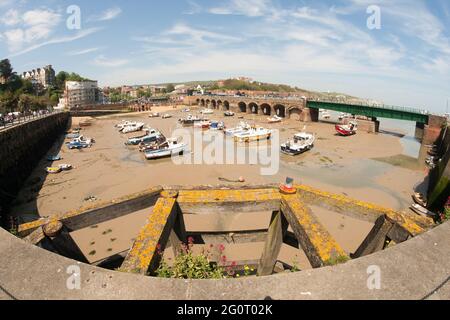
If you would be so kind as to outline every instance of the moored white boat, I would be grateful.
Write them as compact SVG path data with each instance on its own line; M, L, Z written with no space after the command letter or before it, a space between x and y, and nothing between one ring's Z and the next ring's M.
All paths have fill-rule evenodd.
M350 136L356 134L358 127L356 122L355 121L351 121L346 125L341 125L339 124L335 125L335 129L338 134L344 136Z
M129 138L125 144L128 145L138 145L141 143L150 143L156 141L158 137L160 137L162 135L158 130L154 129L149 129L145 135L143 135L136 137Z
M177 139L167 139L166 141L160 144L156 144L153 146L145 150L144 154L147 160L154 159L168 157L174 155L179 155L183 153L186 149L186 144L178 142Z
M231 111L226 111L224 114L224 116L229 117L231 117L235 115L235 113Z
M252 127L249 124L243 121L241 121L236 127L227 129L224 130L224 134L227 136L234 136L235 134L243 132L248 130Z
M274 115L274 116L267 119L269 123L276 123L281 122L283 118L279 117L278 115Z
M248 142L257 141L265 139L270 139L270 138L272 134L272 130L267 129L260 127L254 128L241 132L234 134L234 138L236 142Z
M206 120L198 117L199 116L189 115L187 117L183 119L179 119L178 121L184 126L190 126L194 125L195 122L197 122L201 121Z
M128 133L137 132L142 130L145 124L143 123L135 123L128 125L124 127L121 131L124 134Z
M285 143L281 145L281 152L290 155L298 155L312 149L314 145L315 139L314 134L302 132L294 135L293 140L290 139Z
M437 214L432 212L420 205L415 203L411 205L410 209L416 213L422 216L428 217L432 217L433 218L437 216Z
M135 122L131 121L123 120L123 121L115 125L116 129L117 127L120 132L124 127L138 123L134 121Z
M203 109L203 110L199 112L202 114L213 114L214 112L214 110L207 108L208 109Z

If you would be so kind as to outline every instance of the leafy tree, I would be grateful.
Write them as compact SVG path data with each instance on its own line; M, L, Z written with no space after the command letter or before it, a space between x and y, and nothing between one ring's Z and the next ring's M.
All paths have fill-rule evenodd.
M8 81L11 76L15 74L11 65L9 59L4 59L0 61L0 77L4 79L4 81Z
M166 87L165 91L167 92L165 93L170 93L174 91L175 90L175 86L172 84L168 84Z

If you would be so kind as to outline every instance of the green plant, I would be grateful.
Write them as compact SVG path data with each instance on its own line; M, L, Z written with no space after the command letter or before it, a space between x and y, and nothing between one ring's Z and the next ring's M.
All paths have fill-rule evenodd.
M253 273L254 275L255 269L246 265L244 267L244 276L246 276L247 277L252 275ZM238 274L237 276L239 276Z
M293 261L292 264L292 268L290 270L292 273L297 272L301 271L300 270L300 269L297 262L295 261Z
M14 227L9 230L9 231L12 235L17 236L18 235L18 231L16 227Z
M182 248L174 260L172 265L170 265L164 260L162 252L158 252L161 257L161 261L156 273L156 277L167 278L190 279L222 279L228 276L234 275L234 270L231 269L235 266L235 263L225 268L227 270L210 260L211 252L207 251L197 255L192 252L193 243L193 239L189 238L187 245L182 244ZM220 259L221 262L226 262L226 257L222 255L224 249L224 245L219 245L218 249L221 256Z
M346 256L338 255L340 256L334 257L333 257L325 261L324 264L326 266L333 266L335 265L344 263L348 261L350 259Z

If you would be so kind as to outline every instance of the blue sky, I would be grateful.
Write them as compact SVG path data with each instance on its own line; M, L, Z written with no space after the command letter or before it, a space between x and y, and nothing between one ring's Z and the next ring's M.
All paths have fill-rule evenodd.
M337 0L333 1L295 0L221 0L215 1L193 0L145 1L138 0L112 1L0 0L0 58L9 57L16 71L21 72L51 63L56 70L74 71L93 79L99 80L101 86L218 79L239 76L249 76L261 81L292 84L306 89L325 91L338 91L362 97L376 99L391 104L419 107L444 113L450 93L450 0ZM67 8L75 4L81 9L81 28L75 30L66 28ZM370 15L366 11L369 5L377 5L381 11L381 29L369 30L366 21Z

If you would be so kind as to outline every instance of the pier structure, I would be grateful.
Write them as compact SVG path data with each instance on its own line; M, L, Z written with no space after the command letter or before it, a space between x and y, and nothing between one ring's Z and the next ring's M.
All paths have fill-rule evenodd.
M296 185L297 193L290 195L282 194L276 185L208 186L184 187L174 186L155 187L139 193L113 200L94 204L53 217L21 225L18 231L19 239L0 228L0 251L3 257L0 267L0 298L11 299L262 299L445 299L450 296L448 277L450 249L447 245L450 223L436 227L431 220L411 214L406 214L343 196L326 192L303 185ZM237 211L272 210L272 218L264 230L235 230L234 239L241 242L257 238L264 239L262 255L254 261L238 261L236 268L241 268L244 263L256 268L258 276L217 280L165 279L150 276L158 266L160 257L157 252L166 248L176 248L189 237L209 239L218 239L224 231L217 230L211 234L190 234L183 222L188 215L199 215L205 218L213 214L226 215ZM136 236L131 249L94 264L87 264L79 255L79 250L70 235L71 231L90 226L149 207L148 219ZM355 252L345 252L339 244L321 224L310 210L310 206L321 206L339 213L374 223L373 228ZM286 245L301 248L314 268L297 272L287 272L290 266L277 256L281 247ZM381 273L382 279L379 290L368 289L368 277L377 270ZM115 259L119 268L114 270L102 268ZM73 290L68 287L68 277L78 283L78 290Z
M262 254L257 260L253 257L236 262L236 269L253 266L261 277L293 269L292 262L279 260L280 247L287 245L303 250L311 266L317 268L333 265L368 255L380 251L393 244L399 244L432 228L434 224L431 219L399 212L338 195L325 192L303 185L296 186L298 193L291 195L284 194L274 185L240 187L210 186L188 187L155 187L140 193L93 205L56 216L50 219L43 219L20 225L17 234L30 244L46 248L66 257L83 262L87 262L69 233L148 208L149 212L147 222L136 236L134 243L128 251L115 254L107 259L95 264L100 265L117 260L121 261L120 271L145 275L153 275L158 267L161 256L157 253L169 247L177 254L177 250L189 237L206 246L219 243L220 239L232 233L234 241L241 243L250 242L264 242ZM323 207L338 213L373 223L373 228L355 252L345 252L339 244L319 221L310 209L311 205ZM269 225L262 228L257 224L246 229L231 229L225 226L210 232L194 232L186 229L184 219L191 215L222 218L237 212L272 212Z

